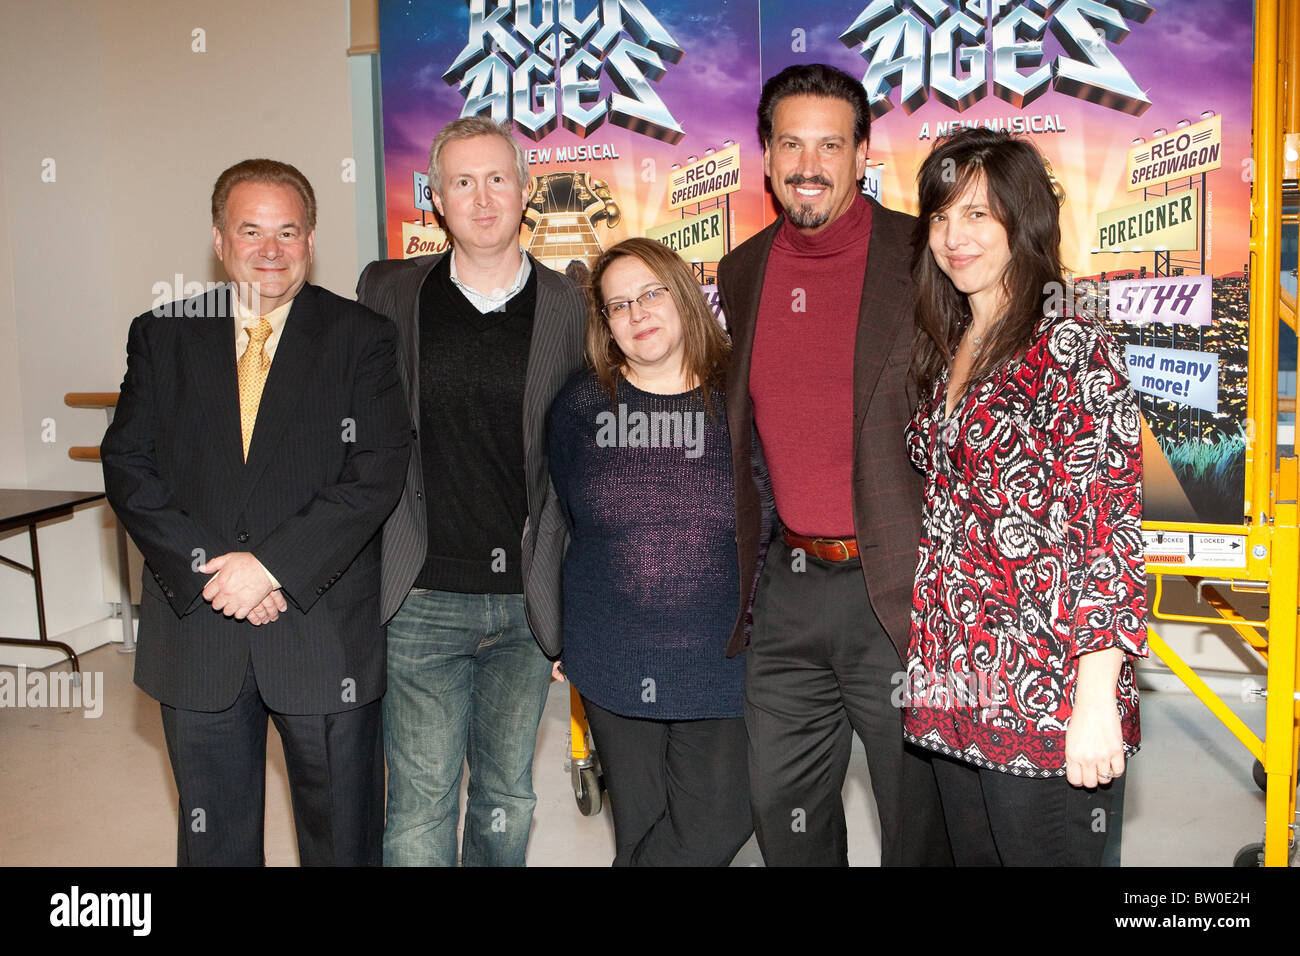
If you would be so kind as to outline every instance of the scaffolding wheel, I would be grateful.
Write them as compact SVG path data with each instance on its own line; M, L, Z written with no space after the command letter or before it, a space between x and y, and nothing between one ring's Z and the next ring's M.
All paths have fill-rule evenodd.
M1262 867L1264 863L1264 844L1261 842L1245 845L1236 855L1233 862L1233 868L1245 868Z
M1233 863L1234 868L1264 867L1264 843L1253 843L1245 846L1237 853ZM1300 846L1300 842L1292 841L1288 851L1287 867L1293 867L1296 861L1297 851Z
M600 813L602 806L602 783L594 767L580 768L577 778L575 790L575 795L578 807L583 816L590 816Z

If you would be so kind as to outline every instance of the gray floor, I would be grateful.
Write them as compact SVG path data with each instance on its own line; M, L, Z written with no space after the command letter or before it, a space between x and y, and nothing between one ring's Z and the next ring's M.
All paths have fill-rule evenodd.
M83 656L83 671L103 673L103 712L99 718L83 717L79 710L0 707L0 865L171 865L175 858L175 794L165 750L157 704L130 684L132 658L109 646ZM1229 865L1242 845L1262 840L1264 799L1251 780L1251 758L1230 733L1191 695L1147 692L1142 699L1144 749L1131 763L1123 844L1125 866L1217 867ZM568 744L568 686L554 684L539 733L535 775L538 803L527 861L533 866L608 865L614 853L610 813L588 818L580 814L563 764ZM866 866L878 864L879 842L862 745L856 741L845 792L852 864ZM268 865L296 865L283 756L272 728L268 756L266 854ZM1264 705L1233 700L1228 702L1257 733L1263 728ZM762 865L756 845L751 838L733 865Z

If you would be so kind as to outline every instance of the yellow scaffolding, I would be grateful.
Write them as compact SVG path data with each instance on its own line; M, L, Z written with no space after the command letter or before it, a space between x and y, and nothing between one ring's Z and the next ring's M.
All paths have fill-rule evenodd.
M1277 458L1279 318L1295 326L1295 304L1288 295L1283 303L1279 287L1284 132L1296 132L1300 114L1300 14L1288 0L1257 0L1255 7L1255 50L1253 91L1254 175L1251 205L1249 340L1244 519L1242 527L1180 522L1144 522L1144 528L1157 531L1245 535L1246 567L1205 569L1204 575L1149 564L1156 588L1150 615L1157 620L1227 625L1267 664L1265 733L1262 741L1151 628L1147 628L1151 649L1227 727L1262 764L1267 782L1263 865L1286 866L1294 853L1297 773L1296 757L1300 734L1300 697L1297 693L1297 610L1300 586L1300 510L1297 505L1300 471L1297 458ZM1162 609L1164 574L1187 576L1218 616L1170 614ZM1212 575L1237 592L1267 593L1269 611L1265 620L1247 620L1204 577Z

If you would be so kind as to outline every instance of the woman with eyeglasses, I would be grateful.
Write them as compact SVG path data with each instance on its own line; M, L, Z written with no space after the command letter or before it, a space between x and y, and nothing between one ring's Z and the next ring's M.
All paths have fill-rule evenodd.
M548 421L550 472L570 537L563 567L563 673L580 692L601 764L614 820L617 865L727 865L752 832L743 710L744 661L725 656L739 592L730 447L722 391L730 343L705 301L688 266L664 244L634 237L601 254L591 271L586 351L589 367L575 374L556 396Z
M1099 320L1070 308L1060 257L1059 194L1040 153L1026 140L986 129L966 129L938 141L918 173L920 208L912 267L919 300L912 368L924 396L906 437L913 462L926 476L923 530L914 596L904 726L907 741L936 752L934 769L957 865L1100 865L1114 781L1140 743L1134 658L1146 655L1146 593L1141 525L1141 419L1119 350Z

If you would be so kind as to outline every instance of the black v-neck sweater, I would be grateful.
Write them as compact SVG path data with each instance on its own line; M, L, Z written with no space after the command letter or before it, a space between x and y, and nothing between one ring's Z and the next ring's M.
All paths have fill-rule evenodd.
M521 540L527 512L522 416L525 377L536 301L537 273L535 268L519 293L500 310L484 314L475 309L450 279L450 255L433 269L420 294L420 439L428 530L428 552L415 586L464 593L522 593Z

